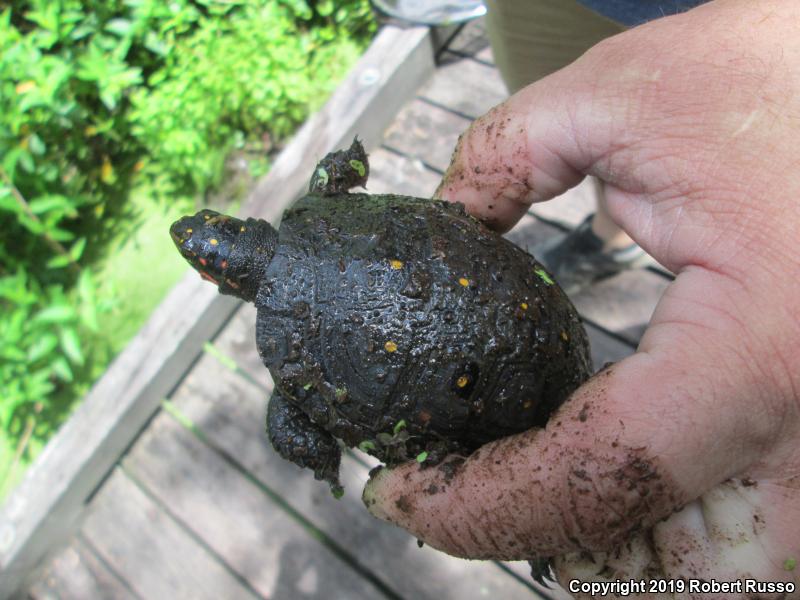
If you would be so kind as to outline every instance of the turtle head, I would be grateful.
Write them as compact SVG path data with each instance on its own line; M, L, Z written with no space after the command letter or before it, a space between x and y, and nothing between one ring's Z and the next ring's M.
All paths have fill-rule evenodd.
M171 225L170 234L180 253L203 278L219 286L220 293L236 296L248 301L254 300L264 272L274 253L278 234L266 221L250 218L243 220L205 209L192 216L183 217Z

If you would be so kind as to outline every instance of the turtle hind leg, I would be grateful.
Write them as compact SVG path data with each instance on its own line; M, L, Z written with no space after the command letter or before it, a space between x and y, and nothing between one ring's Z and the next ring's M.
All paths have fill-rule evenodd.
M292 462L301 467L312 469L316 479L328 482L334 495L340 497L343 491L338 476L341 458L341 450L335 438L329 433L312 422L304 412L289 401L276 389L269 402L267 414L267 433L273 447L283 458Z
M309 194L333 195L347 193L351 188L359 186L365 187L369 173L369 166L366 153L362 144L356 136L349 149L332 152L326 155L317 165L309 183Z

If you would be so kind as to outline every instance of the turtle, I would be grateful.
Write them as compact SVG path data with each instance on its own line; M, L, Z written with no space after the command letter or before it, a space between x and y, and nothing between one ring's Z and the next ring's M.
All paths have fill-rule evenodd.
M389 194L356 193L349 190L366 186L370 166L362 143L356 138L348 149L331 152L320 161L312 174L308 193L286 211L278 230L260 218L241 219L205 209L174 222L169 232L181 255L221 292L256 304L257 312L255 338L258 351L275 384L267 409L267 434L277 453L328 483L335 496L340 496L339 468L343 447L358 448L389 466L416 459L423 467L438 464L449 454L466 456L489 441L544 425L552 413L592 372L588 338L575 308L547 270L534 257L468 214L462 203Z

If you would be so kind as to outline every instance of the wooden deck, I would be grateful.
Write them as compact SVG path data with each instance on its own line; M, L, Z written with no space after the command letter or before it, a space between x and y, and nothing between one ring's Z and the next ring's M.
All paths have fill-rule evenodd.
M273 384L255 352L254 338L255 309L243 304L212 338L90 499L80 530L51 562L28 592L30 598L248 599L377 598L441 599L565 597L563 593L539 589L527 575L527 565L458 560L423 546L405 532L371 518L358 499L371 462L357 451L344 456L342 473L346 496L336 501L321 482L276 456L264 434L265 407ZM386 130L382 144L371 152L370 192L390 191L430 197L447 165L458 135L477 117L506 96L479 20L462 31L441 55L438 68ZM589 331L596 367L632 353L658 299L670 279L656 269L628 273L606 281L574 298ZM533 209L507 237L523 247L530 246L576 225L592 209L587 187L580 186L563 197Z

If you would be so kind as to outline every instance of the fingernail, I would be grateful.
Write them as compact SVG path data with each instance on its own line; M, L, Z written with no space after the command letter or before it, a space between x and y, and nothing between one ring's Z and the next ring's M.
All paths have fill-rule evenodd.
M372 471L371 476L364 488L362 494L362 501L369 512L375 517L385 521L389 521L389 516L384 510L378 499L381 486L385 475L388 471L386 468Z

